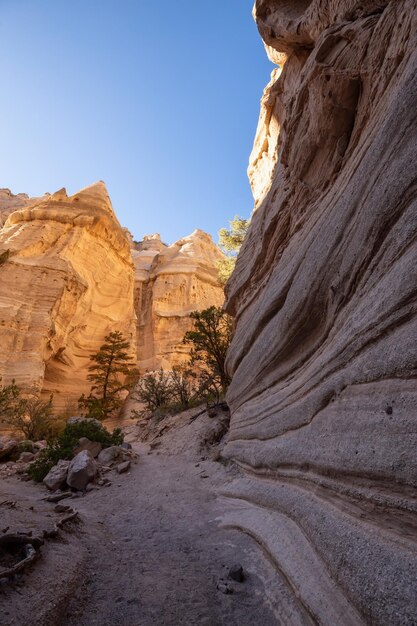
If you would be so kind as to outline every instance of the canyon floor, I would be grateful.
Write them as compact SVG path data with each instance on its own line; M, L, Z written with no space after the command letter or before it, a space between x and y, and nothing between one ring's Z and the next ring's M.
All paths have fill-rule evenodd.
M103 626L194 625L246 625L259 623L264 626L280 624L280 618L273 612L269 595L273 591L274 570L250 538L234 530L223 527L221 521L225 502L217 496L220 489L237 475L237 468L209 459L200 446L210 420L204 415L182 428L174 429L158 438L157 447L137 441L135 431L128 436L138 456L129 473L123 475L109 474L112 484L68 501L79 513L79 521L70 523L56 540L48 540L42 548L42 558L15 583L0 586L0 604L2 608L2 626L89 626L95 624ZM5 527L31 529L35 534L56 521L55 505L44 500L46 493L44 487L12 478L0 482L0 533ZM239 583L227 578L229 568L237 563L243 566L246 581ZM226 594L218 589L223 578L233 593Z

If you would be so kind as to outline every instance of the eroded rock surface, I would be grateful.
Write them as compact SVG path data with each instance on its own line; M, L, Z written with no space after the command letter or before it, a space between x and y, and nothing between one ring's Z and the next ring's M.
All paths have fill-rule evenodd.
M9 215L15 211L30 205L42 199L40 198L32 198L24 193L14 194L7 188L2 188L0 191L0 228L2 228Z
M100 182L68 198L64 189L50 196L46 196L12 212L8 217L0 234L0 255L8 250L8 257L0 266L0 374L5 382L15 379L20 387L33 387L47 395L54 392L54 404L59 408L74 406L81 393L89 391L90 383L86 380L91 354L98 350L106 334L114 330L121 330L134 344L136 331L133 294L134 272L129 243L115 216L104 184ZM27 199L21 198L24 205Z
M132 252L135 268L135 298L137 319L138 355L138 366L141 371L172 368L188 358L189 347L182 343L184 335L193 326L188 315L195 310L201 310L213 305L222 306L224 298L224 293L218 277L217 263L223 256L209 235L200 230L196 230L190 235L169 246L165 245L158 235L146 236Z
M39 198L30 198L25 194L14 195L7 189L0 189L0 375L6 383L15 378L17 385L40 391L46 396L53 392L55 408L75 411L80 393L88 393L91 385L86 379L91 355L99 349L106 334L119 329L131 342L133 358L137 358L139 370L170 369L188 358L189 347L182 343L184 335L192 326L189 317L191 311L223 304L224 293L218 277L217 263L223 256L209 235L199 230L169 246L163 243L158 235L147 236L138 244L134 244L130 233L117 222L104 182L99 182L68 198L65 189Z
M300 623L341 624L415 624L417 612L415 573L417 569L417 427L417 314L417 190L416 186L417 48L417 5L411 0L386 1L322 0L291 2L257 0L254 12L270 58L284 67L274 73L263 100L260 126L250 169L257 209L228 289L227 310L236 316L236 331L227 364L234 378L227 398L233 413L227 454L248 470L248 476L228 489L228 497L235 499L236 513L228 515L227 522L250 533L269 554L303 615Z

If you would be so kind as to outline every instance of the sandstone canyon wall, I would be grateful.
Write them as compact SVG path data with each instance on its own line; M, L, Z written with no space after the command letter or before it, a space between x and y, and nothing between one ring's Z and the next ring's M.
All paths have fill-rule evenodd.
M65 190L38 198L30 198L25 194L14 195L7 189L0 190L0 260L2 253L8 251L9 256L0 268L0 373L5 383L15 379L18 386L35 388L46 396L53 392L56 409L76 407L77 399L91 387L87 379L90 355L99 349L105 335L114 330L121 330L129 339L140 371L168 369L188 359L189 347L182 343L184 335L192 326L189 316L190 311L224 303L224 293L218 277L217 263L223 256L209 235L199 230L169 246L162 243L159 235L148 236L138 244L133 243L130 233L119 224L114 213L104 183L98 183L68 198Z
M228 285L227 310L236 317L236 331L227 362L233 378L228 397L232 412L230 437L226 452L248 472L225 493L234 512L226 516L226 523L252 534L276 565L276 595L281 623L341 625L350 624L417 624L416 574L417 570L417 242L417 6L414 0L306 0L300 1L258 0L253 11L270 58L284 67L275 71L262 101L261 120L249 169L257 207L234 273Z
M168 370L188 359L189 346L182 344L184 335L193 325L188 315L194 310L201 310L213 305L222 306L224 299L224 292L218 276L217 263L223 256L209 235L200 230L195 230L192 234L167 247L156 234L144 238L132 252L135 269L135 303L137 319L137 349L138 367L141 372L150 371L162 368Z
M9 258L0 267L0 372L5 383L15 378L17 384L26 387L34 387L45 395L53 393L56 408L76 407L79 396L90 389L90 383L86 380L90 355L99 349L105 335L114 330L121 330L134 344L136 335L134 304L134 272L129 243L115 216L104 184L100 182L68 198L64 189L52 195L37 199L29 199L24 195L0 197L0 205L9 215L0 234L0 253L9 250Z

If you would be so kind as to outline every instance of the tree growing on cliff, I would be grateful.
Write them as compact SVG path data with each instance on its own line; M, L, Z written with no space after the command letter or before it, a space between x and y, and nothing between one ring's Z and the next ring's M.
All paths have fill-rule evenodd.
M92 384L91 391L88 397L82 395L79 401L79 407L85 411L87 416L103 420L118 413L123 403L122 392L131 389L136 382L137 372L128 352L130 344L120 331L114 331L105 337L105 341L96 354L90 356L92 363L88 368L90 372L87 378Z
M214 388L219 387L224 395L231 380L225 366L226 354L231 341L233 325L232 318L219 307L212 306L204 310L191 312L190 316L194 324L194 328L185 334L184 343L191 344L190 361L191 365L197 365L201 370L200 376L206 379Z
M217 266L221 282L225 284L229 278L233 271L235 266L237 257L247 232L249 226L250 220L242 218L236 215L229 223L231 228L222 228L219 232L219 247L226 256L218 262Z

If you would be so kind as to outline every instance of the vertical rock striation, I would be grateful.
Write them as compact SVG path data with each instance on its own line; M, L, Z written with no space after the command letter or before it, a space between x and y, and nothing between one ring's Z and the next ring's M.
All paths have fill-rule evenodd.
M283 66L274 73L262 102L261 121L249 171L257 208L228 289L227 310L236 317L236 331L227 362L233 379L228 398L232 413L230 437L226 452L247 470L247 478L236 482L226 493L233 511L225 521L250 533L269 554L297 607L280 597L281 620L294 624L415 624L417 619L416 573L417 569L417 182L416 146L417 130L417 3L413 0L301 0L297 1L257 0L254 13L270 58Z
M209 235L200 230L195 230L192 234L169 246L162 243L158 234L145 237L132 252L135 268L135 302L137 318L138 356L138 367L141 372L155 370L160 368L169 369L187 360L190 348L182 343L184 335L193 326L188 315L195 310L201 310L213 305L222 306L224 299L223 287L219 282L217 263L223 256Z
M15 379L17 384L26 387L34 387L46 394L54 393L54 403L61 410L69 404L74 406L81 393L89 391L90 385L86 380L90 355L99 349L105 335L114 330L121 330L135 344L135 316L133 302L134 270L128 241L114 214L104 183L99 182L68 198L64 189L52 195L28 203L24 197L22 206L9 215L0 234L0 253L8 251L8 257L0 267L0 372L5 382Z

